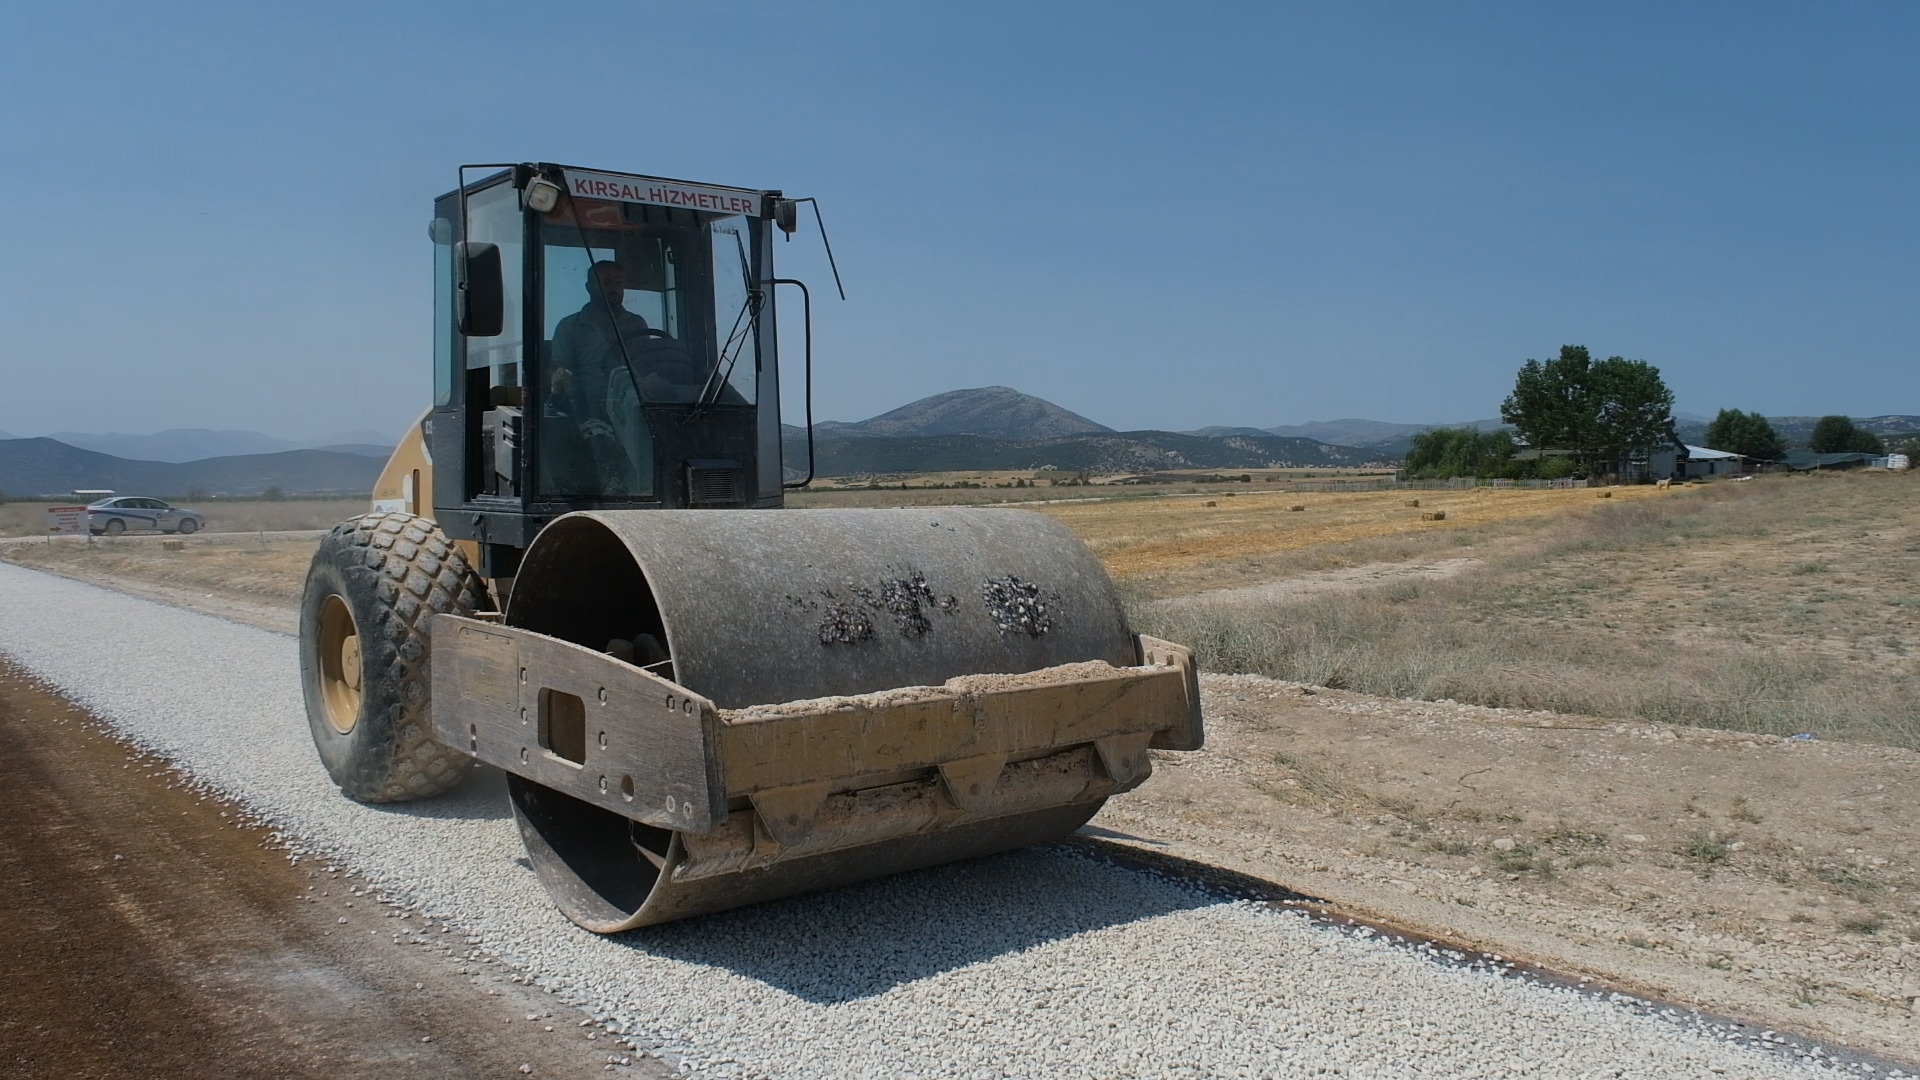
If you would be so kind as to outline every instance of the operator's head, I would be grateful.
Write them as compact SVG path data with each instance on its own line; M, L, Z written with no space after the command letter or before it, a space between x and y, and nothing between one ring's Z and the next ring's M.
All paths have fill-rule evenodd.
M593 263L589 270L587 285L590 296L596 300L607 300L618 306L624 298L624 270L616 261L604 260Z

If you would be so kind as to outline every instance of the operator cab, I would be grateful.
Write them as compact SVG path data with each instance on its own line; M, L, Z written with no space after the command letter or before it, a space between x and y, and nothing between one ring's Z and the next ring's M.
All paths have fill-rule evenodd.
M573 510L706 507L779 507L788 478L782 466L771 235L775 224L791 232L794 206L777 192L719 187L540 163L512 165L467 185L436 200L435 404L426 437L435 464L434 515L450 537L480 542L487 577L512 577L521 551L547 521Z

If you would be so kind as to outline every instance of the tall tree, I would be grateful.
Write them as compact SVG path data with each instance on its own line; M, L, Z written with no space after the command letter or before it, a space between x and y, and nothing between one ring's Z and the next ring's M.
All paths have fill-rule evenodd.
M1759 459L1777 459L1784 454L1784 442L1769 421L1759 413L1722 408L1709 424L1703 437L1708 448Z
M1829 415L1821 418L1816 423L1811 434L1809 446L1815 453L1855 453L1880 454L1885 452L1883 442L1877 435L1856 426L1850 418L1842 415Z
M1664 440L1672 425L1672 395L1655 367L1645 362L1616 356L1596 363L1585 346L1565 345L1556 358L1543 362L1529 359L1517 375L1514 391L1501 405L1501 415L1534 449L1567 449L1581 465L1613 463Z
M1595 412L1594 433L1595 448L1605 463L1617 463L1666 439L1673 426L1672 409L1673 395L1662 379L1658 369L1644 361L1615 356L1591 365L1590 375Z
M1591 358L1586 346L1563 345L1557 357L1543 362L1528 358L1516 378L1514 390L1501 405L1502 420L1513 426L1527 444L1539 450L1551 447L1572 450L1577 454L1590 446L1594 410L1590 397Z

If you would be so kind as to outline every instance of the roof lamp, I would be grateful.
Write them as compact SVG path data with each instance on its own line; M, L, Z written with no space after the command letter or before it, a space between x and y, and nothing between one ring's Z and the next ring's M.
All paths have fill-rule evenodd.
M534 178L525 188L525 198L527 207L535 212L544 214L552 211L558 203L562 190L556 183L544 178Z

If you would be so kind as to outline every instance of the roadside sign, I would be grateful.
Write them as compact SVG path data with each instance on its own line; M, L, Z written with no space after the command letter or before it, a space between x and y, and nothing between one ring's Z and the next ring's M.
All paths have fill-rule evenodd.
M58 506L49 508L47 512L47 531L49 535L85 535L88 531L88 511L86 506Z

